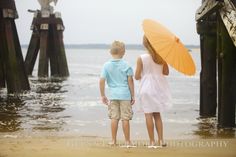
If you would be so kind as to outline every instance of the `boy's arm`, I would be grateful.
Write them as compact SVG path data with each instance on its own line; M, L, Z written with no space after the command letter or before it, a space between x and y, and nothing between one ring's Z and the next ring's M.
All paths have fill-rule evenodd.
M131 96L131 104L132 106L135 102L134 88L134 85L133 76L128 76L128 85L130 90Z
M108 100L105 94L105 79L104 78L100 78L99 85L101 98L103 103L107 105L108 105Z

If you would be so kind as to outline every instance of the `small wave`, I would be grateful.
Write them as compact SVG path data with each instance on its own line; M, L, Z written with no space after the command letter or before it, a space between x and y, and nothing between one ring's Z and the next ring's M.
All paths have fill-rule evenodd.
M2 137L7 138L17 138L19 136L15 135L5 135Z
M184 76L180 75L169 75L167 78L169 81L174 80L189 81L199 81L200 77L201 76L196 75L192 76L188 76L182 75Z
M84 126L94 124L94 123L102 126L108 125L107 124L106 120L99 120L91 121L85 120L87 121L83 120L74 120L70 119L72 120L66 120L65 122L70 125L80 126Z
M92 107L102 106L102 103L99 101L95 101L83 100L81 101L69 101L65 102L65 105L68 105L68 107L77 107L81 108Z
M195 124L199 122L198 120L194 120L184 119L165 119L164 122L170 123L183 124Z

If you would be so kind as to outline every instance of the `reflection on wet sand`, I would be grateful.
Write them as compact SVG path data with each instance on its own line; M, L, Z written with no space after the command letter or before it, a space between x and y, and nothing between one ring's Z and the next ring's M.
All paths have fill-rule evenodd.
M236 136L235 132L236 132L235 128L219 128L217 124L217 118L215 117L211 118L201 118L197 119L199 120L198 124L195 124L197 129L193 131L194 135L196 135L202 138L235 138Z

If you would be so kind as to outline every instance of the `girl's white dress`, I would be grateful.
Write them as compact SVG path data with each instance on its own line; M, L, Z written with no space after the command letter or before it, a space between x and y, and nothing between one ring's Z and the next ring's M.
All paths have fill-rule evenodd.
M162 112L171 107L171 94L169 86L166 77L162 74L163 69L163 65L160 65L155 63L152 58L149 54L144 54L140 56L143 64L143 68L140 82L139 93L139 102L142 106L142 110L146 113Z

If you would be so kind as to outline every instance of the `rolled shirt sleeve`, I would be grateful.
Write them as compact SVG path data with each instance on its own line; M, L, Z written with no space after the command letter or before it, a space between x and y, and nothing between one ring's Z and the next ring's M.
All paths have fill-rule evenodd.
M127 76L133 76L133 70L130 66L127 70Z

